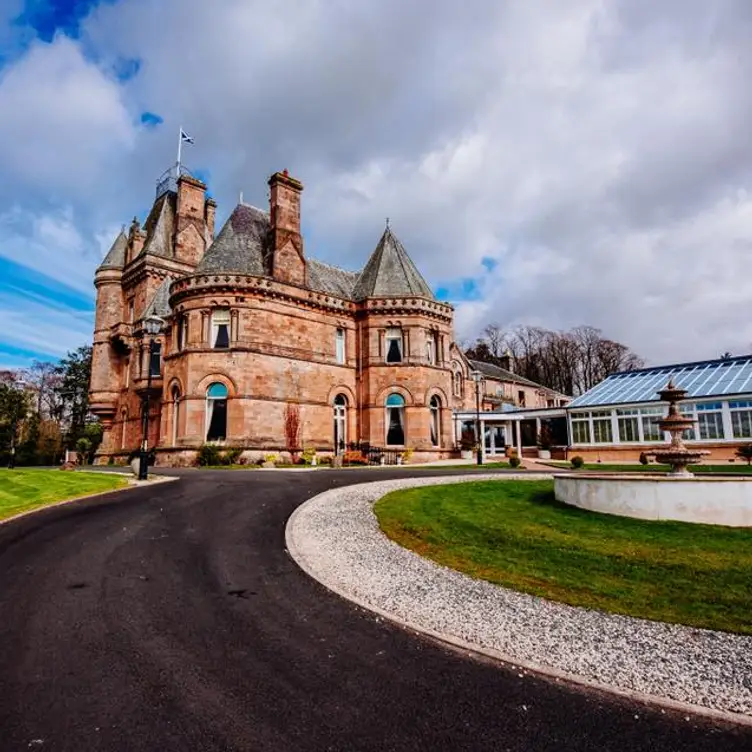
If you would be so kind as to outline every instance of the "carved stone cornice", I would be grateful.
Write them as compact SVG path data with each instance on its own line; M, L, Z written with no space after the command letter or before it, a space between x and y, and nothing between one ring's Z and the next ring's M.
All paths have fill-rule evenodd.
M352 314L356 308L355 303L330 294L289 285L270 278L228 273L229 274L208 274L192 275L180 278L172 284L170 293L170 307L175 308L180 304L192 298L214 295L226 295L235 296L253 294L266 298L289 302L309 308Z

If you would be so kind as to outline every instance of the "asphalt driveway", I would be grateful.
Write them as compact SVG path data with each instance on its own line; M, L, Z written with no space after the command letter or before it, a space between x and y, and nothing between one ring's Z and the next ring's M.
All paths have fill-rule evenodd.
M99 750L131 752L222 750L380 750L664 750L752 750L752 728L736 727L658 709L471 658L390 625L329 593L301 572L285 552L284 523L297 505L327 488L368 480L440 471L357 471L281 472L185 471L177 482L110 495L43 512L0 527L0 750Z

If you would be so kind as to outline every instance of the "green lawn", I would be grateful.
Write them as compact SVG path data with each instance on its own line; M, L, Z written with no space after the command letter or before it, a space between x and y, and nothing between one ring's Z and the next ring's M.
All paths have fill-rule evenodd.
M467 574L518 590L574 605L705 628L752 634L752 530L669 522L650 522L593 513L555 502L552 481L517 481L507 480L417 488L391 493L374 506L380 525L389 537L422 555Z
M127 482L123 476L107 473L72 472L70 471L19 468L12 470L0 469L0 519L4 519L34 508L60 501L123 487Z
M670 469L668 465L650 464L644 466L640 464L626 464L586 463L580 470L607 472L651 472L666 473ZM701 465L695 465L688 467L692 473L717 473L752 474L752 467L745 464ZM570 462L546 462L542 463L557 469L573 470Z

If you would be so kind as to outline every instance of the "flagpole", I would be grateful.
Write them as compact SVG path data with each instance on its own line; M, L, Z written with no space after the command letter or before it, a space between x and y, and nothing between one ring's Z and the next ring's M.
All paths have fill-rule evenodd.
M181 155L182 145L182 135L183 131L181 125L179 129L178 148L177 154L176 173L176 179L180 178Z

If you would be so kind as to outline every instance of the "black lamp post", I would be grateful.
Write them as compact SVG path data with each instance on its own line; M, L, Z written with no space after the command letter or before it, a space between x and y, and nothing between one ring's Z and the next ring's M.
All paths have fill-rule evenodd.
M480 371L472 371L472 378L475 383L476 401L476 437L477 459L477 465L483 465L483 459L482 444L484 437L481 436L480 419L480 387L482 380L482 375Z
M139 460L138 480L146 480L148 475L148 431L150 404L150 394L152 378L152 358L155 351L156 342L155 337L162 329L164 322L159 316L150 316L144 319L143 326L144 330L149 337L148 342L147 381L146 392L143 400L142 413L142 439Z

